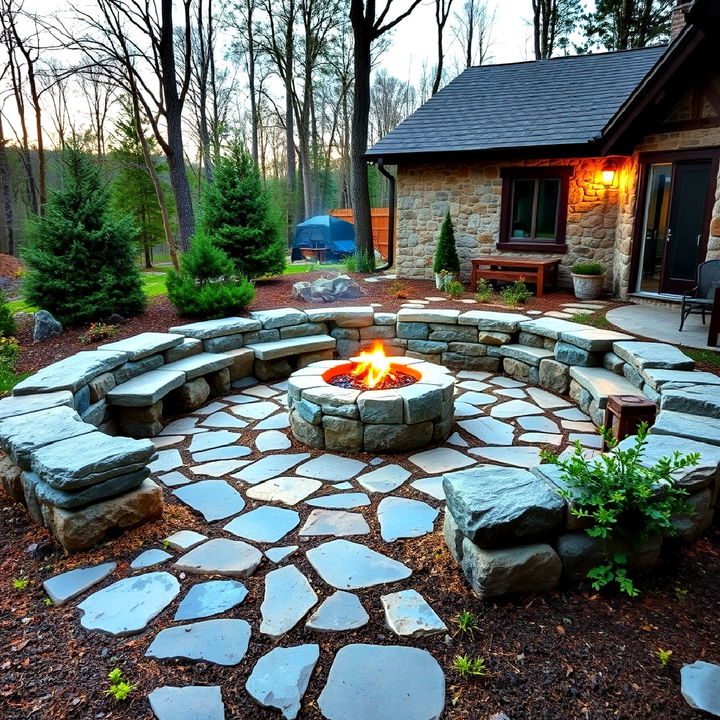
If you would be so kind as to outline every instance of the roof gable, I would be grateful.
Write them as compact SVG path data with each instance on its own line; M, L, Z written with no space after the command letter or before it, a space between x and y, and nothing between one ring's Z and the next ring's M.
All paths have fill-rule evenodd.
M473 67L466 70L366 152L369 158L405 155L462 152L485 152L494 150L589 144L599 137L603 129L665 52L665 45L630 51L554 58L545 61Z

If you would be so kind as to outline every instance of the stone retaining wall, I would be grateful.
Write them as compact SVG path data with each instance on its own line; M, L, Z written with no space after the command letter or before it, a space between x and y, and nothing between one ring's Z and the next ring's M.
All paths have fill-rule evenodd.
M170 328L169 333L146 333L84 352L48 366L16 386L13 396L0 401L0 446L7 455L0 468L3 484L14 498L26 504L36 521L47 527L69 551L88 547L112 532L158 516L162 511L162 492L149 478L147 466L154 458L154 448L147 438L159 432L164 418L202 406L210 396L227 393L233 381L254 373L261 378L285 377L298 368L319 360L351 356L381 337L389 353L408 356L455 369L502 370L513 378L568 395L600 425L608 395L642 393L662 406L653 433L673 436L668 448L685 438L720 447L720 377L692 370L693 361L668 344L635 342L631 336L552 318L531 319L519 313L422 309L385 313L366 306L299 310L288 308L256 313L250 318L229 318ZM717 483L709 481L698 492L710 487L710 508L715 506Z

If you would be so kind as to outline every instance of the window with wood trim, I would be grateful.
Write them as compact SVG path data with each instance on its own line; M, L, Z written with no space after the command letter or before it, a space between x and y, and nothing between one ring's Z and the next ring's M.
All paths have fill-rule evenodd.
M566 252L567 206L569 179L574 169L569 166L539 168L505 168L500 172L503 179L500 237L497 245L499 249Z

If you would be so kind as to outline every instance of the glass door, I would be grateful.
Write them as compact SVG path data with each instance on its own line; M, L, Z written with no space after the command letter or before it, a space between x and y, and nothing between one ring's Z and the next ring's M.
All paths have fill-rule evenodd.
M664 163L648 165L648 179L643 232L643 244L640 261L637 291L641 292L660 293L660 288L663 259L668 230L670 199L670 191L672 179L672 163Z

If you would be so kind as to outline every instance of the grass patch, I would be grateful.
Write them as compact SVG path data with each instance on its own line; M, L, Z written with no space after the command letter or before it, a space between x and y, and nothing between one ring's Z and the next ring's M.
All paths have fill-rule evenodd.
M683 347L682 351L698 363L709 366L712 366L720 368L720 352L704 349L687 348Z
M171 268L159 268L152 271L141 272L143 287L146 296L150 298L167 294L166 281L167 273Z
M587 325L601 329L607 329L611 328L611 324L607 319L604 313L600 314L592 313L575 314L571 319L574 322Z
M28 372L16 373L8 368L5 364L0 364L0 397L3 397L9 394L16 385L23 380L34 373Z

